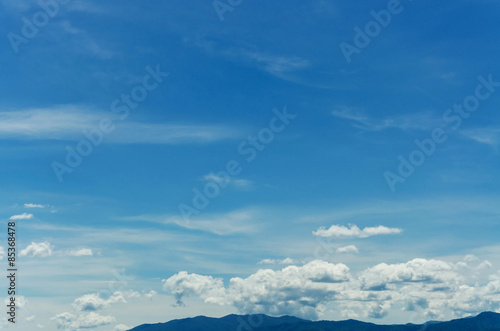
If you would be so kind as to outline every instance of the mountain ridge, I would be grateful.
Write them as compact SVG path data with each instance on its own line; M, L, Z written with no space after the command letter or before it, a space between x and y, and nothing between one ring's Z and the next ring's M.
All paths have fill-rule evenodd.
M382 325L350 319L341 321L311 321L287 315L279 317L274 317L262 314L244 315L231 314L220 318L216 318L203 316L172 320L164 323L148 324L143 324L128 330L132 331L252 331L425 331L462 331L471 331L475 330L482 331L500 331L500 314L493 312L483 312L475 316L451 320L449 321L429 321L423 324L404 324Z

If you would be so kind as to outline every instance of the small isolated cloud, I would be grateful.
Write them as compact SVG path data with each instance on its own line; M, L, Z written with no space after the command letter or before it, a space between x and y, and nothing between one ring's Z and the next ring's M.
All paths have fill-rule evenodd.
M362 231L358 226L354 225L349 225L349 227L338 225L333 225L329 228L321 227L317 230L313 232L313 235L321 237L325 237L338 238L342 237L359 238L364 238L379 235L398 234L404 230L397 228L389 228L384 226L370 227L365 227Z
M157 296L157 292L153 290L152 290L144 295L146 296L146 297L150 299L152 299L156 294Z
M202 180L206 182L214 182L218 184L220 185L218 186L224 187L228 185L231 185L240 188L250 188L253 184L253 182L249 180L243 179L238 179L228 175L227 173L223 175L221 174L215 174L211 172L203 177Z
M339 247L336 250L337 253L359 253L359 252L358 248L354 245L347 245L349 246Z
M5 255L5 251L3 247L0 246L0 260L2 260Z
M25 208L45 208L45 205L40 204L26 203L24 205Z
M96 311L101 310L106 307L112 304L121 302L122 303L126 303L124 292L118 291L114 293L108 298L105 298L99 293L86 294L74 300L73 304L73 308L78 311Z
M93 252L91 249L87 248L83 248L77 250L67 251L65 255L78 257L79 256L93 256Z
M24 213L19 215L14 215L9 218L11 220L20 220L31 219L33 218L33 214Z
M289 57L283 56L279 56L267 54L254 52L242 52L243 55L255 61L259 64L262 65L264 70L274 75L278 76L283 73L297 70L301 70L307 68L311 65L309 61L295 56Z
M286 258L281 260L277 259L265 259L261 260L258 264L286 264L290 265L291 264L295 264L299 262L295 260L290 258Z
M26 321L29 322L33 321L34 320L36 316L34 315L30 315L32 316L26 317Z
M53 253L53 246L48 242L43 242L37 243L33 242L20 252L20 256L41 257L47 257L52 255Z

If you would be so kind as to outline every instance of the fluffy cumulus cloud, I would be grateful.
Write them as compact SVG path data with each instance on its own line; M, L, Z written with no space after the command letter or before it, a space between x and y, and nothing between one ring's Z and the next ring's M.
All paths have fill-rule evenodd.
M289 266L280 270L262 269L245 279L237 277L230 279L228 287L224 287L222 279L188 273L183 271L163 281L164 289L173 292L178 304L182 304L182 297L189 295L199 295L206 303L226 304L236 306L242 313L264 313L276 315L290 314L307 318L318 318L318 313L326 302L345 289L343 285L351 279L349 268L343 264L334 264L317 260L300 267Z
M53 246L48 242L43 242L37 243L33 242L20 252L20 256L41 257L47 257L52 255L53 253Z
M280 270L261 269L246 278L233 277L225 287L221 278L188 273L184 271L162 281L164 289L173 293L179 305L184 297L189 295L198 296L206 302L234 306L242 313L263 313L273 315L288 314L310 319L318 319L327 310L341 313L344 318L363 318L381 319L389 315L394 310L402 311L424 319L442 319L469 316L487 310L500 312L500 271L478 281L478 272L485 277L485 271L491 269L491 263L469 258L455 263L439 260L418 258L407 262L391 264L381 263L353 275L346 265L316 260L299 267L294 265L288 266Z
M342 238L340 237L359 238L364 238L372 236L380 235L399 234L404 230L397 228L390 228L383 226L370 227L366 227L361 230L358 226L354 225L349 225L349 227L344 226L340 225L333 225L329 228L321 227L317 230L313 232L313 235L321 237Z
M215 278L211 276L206 276L195 274L189 274L185 271L182 271L177 274L163 281L164 287L170 290L176 299L176 304L180 306L184 304L182 300L183 297L188 296L192 294L200 296L206 303L218 303L223 304L226 293L223 283L223 280L219 278Z
M19 215L14 215L9 218L11 220L21 220L32 219L34 214L24 213Z

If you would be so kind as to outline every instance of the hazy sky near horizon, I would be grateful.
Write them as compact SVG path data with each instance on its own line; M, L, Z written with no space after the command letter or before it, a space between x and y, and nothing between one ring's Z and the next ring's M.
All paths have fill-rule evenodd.
M500 312L499 174L500 114L500 43L499 2L487 0L440 2L421 0L344 2L331 0L291 1L109 1L1 0L2 33L0 127L0 210L5 224L16 221L19 277L19 328L120 331L139 325L199 315L218 316L234 313L288 314L311 319L356 319L378 323L404 323L469 316L487 310ZM7 269L7 240L1 240L1 261ZM3 318L0 328L14 329Z

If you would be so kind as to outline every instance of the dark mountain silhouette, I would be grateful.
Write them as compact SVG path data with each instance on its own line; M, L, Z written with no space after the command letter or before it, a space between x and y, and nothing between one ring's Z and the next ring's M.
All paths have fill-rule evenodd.
M337 321L309 321L290 316L276 317L272 317L265 315L230 315L220 318L212 318L201 316L198 317L175 320L166 323L150 324L146 324L138 326L129 331L500 331L500 314L491 312L484 312L476 316L443 322L432 321L419 325L414 324L396 325L380 325L353 320Z

